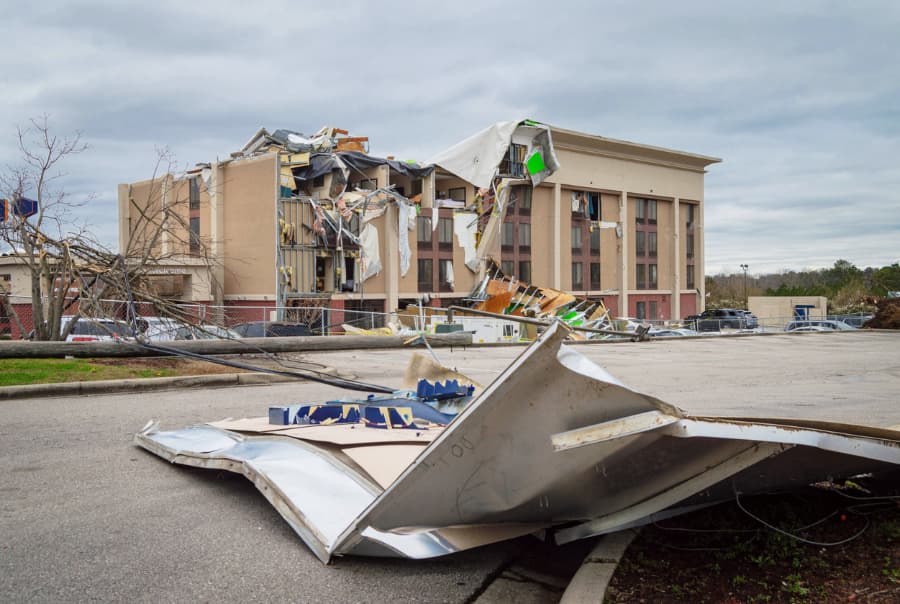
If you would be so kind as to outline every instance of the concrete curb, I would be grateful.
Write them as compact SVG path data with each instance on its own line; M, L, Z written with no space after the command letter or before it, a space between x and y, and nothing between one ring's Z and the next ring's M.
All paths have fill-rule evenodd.
M640 530L630 529L603 536L591 552L585 559L579 569L573 577L560 600L560 604L586 604L603 602L606 590L616 568L628 547Z
M92 395L128 392L137 392L181 388L204 387L224 387L246 385L258 385L296 381L297 379L284 376L260 373L231 373L222 374L183 376L156 378L105 380L13 386L0 388L0 400L9 400L26 398Z

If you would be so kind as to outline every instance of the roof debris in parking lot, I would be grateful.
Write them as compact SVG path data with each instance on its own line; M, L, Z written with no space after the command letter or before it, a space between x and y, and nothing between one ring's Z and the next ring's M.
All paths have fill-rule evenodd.
M224 421L165 431L152 422L135 436L136 444L173 463L236 472L248 477L322 562L343 554L424 558L444 555L542 530L558 543L619 530L745 494L835 480L865 472L878 472L900 466L900 432L895 428L798 419L701 417L689 415L664 401L628 387L563 342L570 328L557 321L485 388L469 389L432 378L421 388L368 399L307 403L274 410L275 424L267 417Z

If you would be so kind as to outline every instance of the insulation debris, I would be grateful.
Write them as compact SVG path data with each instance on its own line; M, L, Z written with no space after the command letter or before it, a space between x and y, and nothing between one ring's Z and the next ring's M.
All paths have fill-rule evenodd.
M234 420L165 431L152 422L135 436L135 444L173 463L246 474L323 563L338 555L352 555L431 558L546 529L549 538L561 543L626 528L744 494L839 480L861 473L895 470L900 463L900 430L795 419L694 417L659 399L628 387L564 343L570 329L558 320L445 425L419 417L434 408L411 392L357 401L331 401L318 406L306 404L308 418L323 408L333 407L334 416L350 417L350 410L379 409L375 428L364 422L273 425L266 419ZM394 429L392 410L407 408L417 428ZM432 394L454 390L454 383L431 384Z

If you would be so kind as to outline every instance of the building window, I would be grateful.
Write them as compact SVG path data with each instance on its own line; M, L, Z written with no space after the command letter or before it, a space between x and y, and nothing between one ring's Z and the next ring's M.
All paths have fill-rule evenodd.
M453 237L453 223L452 218L440 217L438 223L438 236L439 248L444 249L452 249Z
M649 271L648 288L651 289L657 289L658 285L658 264L649 264L648 267Z
M657 257L657 233L652 231L647 233L647 255L653 257Z
M200 203L200 186L198 177L193 177L188 179L189 181L189 209L199 209Z
M526 249L530 250L531 244L531 232L530 223L519 223L518 228L518 246L520 250Z
M524 165L527 148L523 145L512 143L509 147L507 153L502 160L499 167L499 173L504 176L520 177L524 177Z
M646 320L646 302L642 301L636 302L636 318L639 320Z
M426 216L417 216L417 241L420 247L431 247L433 230L431 218Z
M191 217L189 220L189 229L190 233L189 238L189 248L191 253L199 253L200 249L200 217Z
M637 263L636 266L635 277L636 285L636 289L647 289L646 274L646 264Z
M649 301L649 319L654 320L658 319L658 305L657 301Z
M531 281L531 261L519 261L519 272L518 279L530 283Z
M418 259L417 263L418 285L418 292L429 292L433 290L433 259L429 258L424 259Z
M515 265L514 261L509 260L505 260L501 262L501 271L504 276L511 277L515 276Z
M513 248L515 240L514 234L515 224L511 221L506 221L502 224L501 243L502 248L510 250Z
M573 191L572 196L573 200L572 213L573 216L584 217L592 221L597 221L601 220L601 198L599 193L583 191Z
M601 267L600 263L592 262L590 265L590 290L600 290L601 288L600 281Z
M693 229L694 225L695 217L695 205L690 204L686 206L686 218L687 216L686 225L687 229Z
M513 189L516 199L515 203L516 211L519 215L530 215L532 206L532 188L529 186L518 186Z
M450 188L448 191L448 195L450 200L465 202L466 200L466 194L465 187L459 187L457 188Z
M453 271L452 267L453 261L449 259L441 259L439 262L439 290L443 292L448 292L453 291L453 285L451 282L453 279Z
M572 286L572 290L584 290L583 273L583 264L580 262L573 262L571 266Z
M687 265L686 270L686 287L690 289L695 288L695 280L694 265Z
M645 246L646 238L646 233L643 231L636 231L636 255L642 256L646 255L646 244Z
M580 222L578 222L571 227L571 245L573 253L580 255L582 253L583 241L583 228Z
M636 199L636 222L639 224L657 224L657 201L648 199Z
M598 257L600 254L600 229L595 227L590 233L590 252L591 256Z
M686 238L686 254L687 258L694 258L694 252L695 240L693 232L688 232Z

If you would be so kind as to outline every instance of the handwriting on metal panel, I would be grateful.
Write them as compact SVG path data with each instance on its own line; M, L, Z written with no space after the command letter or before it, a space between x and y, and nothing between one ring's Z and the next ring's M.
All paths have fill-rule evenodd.
M458 459L462 458L474 451L478 446L473 442L464 436L455 439L443 455L433 463L428 465L429 469L440 465L449 466L451 461L448 456Z

